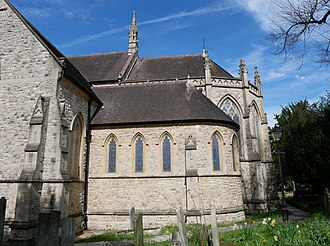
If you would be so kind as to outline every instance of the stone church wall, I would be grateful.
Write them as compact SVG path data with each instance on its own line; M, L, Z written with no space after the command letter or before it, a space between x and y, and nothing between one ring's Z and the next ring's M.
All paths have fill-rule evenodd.
M263 105L262 96L258 95L258 91L242 88L243 82L240 87L231 87L212 85L212 88L208 90L209 95L207 95L214 104L221 108L224 99L228 98L234 102L238 109L240 116L242 157L240 157L242 170L243 188L243 192L245 207L247 213L256 213L266 211L274 206L274 202L276 199L276 181L274 177L274 165L272 161L269 139L268 132L267 116L264 112ZM252 136L251 113L254 107L256 107L258 118L259 147L257 147L258 143ZM260 153L256 156L254 149L260 148ZM244 89L246 94L244 96Z
M63 77L61 66L31 31L3 0L0 0L0 7L6 7L5 11L0 11L0 119L0 194L7 198L6 224L16 223L30 223L22 235L18 230L13 237L19 238L23 235L29 237L33 236L32 222L36 219L41 209L56 209L62 211L61 218L64 219L69 215L76 217L77 230L82 230L81 226L83 206L83 199L85 156L85 138L89 97L70 81ZM83 131L80 170L79 178L68 182L69 178L63 167L63 139L67 140L72 120L80 112L84 127ZM34 114L38 114L43 119L41 125L31 125ZM28 146L34 148L33 144L40 141L38 149L34 150L27 150ZM64 120L67 131L64 137L62 128ZM91 115L95 112L96 106L92 104ZM33 179L39 181L33 185L29 182ZM51 181L44 184L44 180Z
M0 93L0 134L1 138L0 145L0 165L1 195L8 199L8 204L6 213L6 217L9 221L13 219L16 199L17 184L11 182L18 179L22 171L24 160L25 150L28 138L29 123L39 97L51 97L56 90L55 86L57 82L59 67L48 52L8 6L7 10L0 12L0 19ZM6 7L5 2L0 0L0 7Z
M92 129L91 162L89 180L89 195L88 199L89 229L105 229L114 228L125 229L129 228L129 210L133 207L145 215L144 222L144 227L152 227L175 223L175 210L179 204L186 210L193 211L191 218L192 222L196 216L200 218L202 213L208 214L212 206L216 208L219 216L223 221L244 220L240 170L234 172L232 166L232 151L231 140L235 131L226 126L212 125L193 125L159 126L155 125L151 127L100 129ZM135 172L134 165L134 137L137 133L145 140L145 153L144 172L140 173ZM221 171L213 171L211 139L216 131L224 138L221 153ZM172 149L172 167L170 172L162 172L162 156L161 143L164 132L170 136ZM117 144L117 164L115 173L107 173L108 157L108 147L109 137L115 137ZM196 143L196 150L186 150L186 142L190 135Z

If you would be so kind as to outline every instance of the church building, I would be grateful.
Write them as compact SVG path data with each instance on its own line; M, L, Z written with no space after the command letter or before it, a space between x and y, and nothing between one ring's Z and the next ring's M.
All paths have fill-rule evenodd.
M6 224L9 241L35 240L38 215L42 212L56 210L61 212L61 222L71 217L75 220L77 233L83 229L130 229L130 210L134 207L136 212L142 212L145 229L176 223L176 210L180 205L184 211L188 222L209 221L211 210L215 208L219 222L237 221L244 220L246 214L268 211L276 202L276 188L268 134L267 118L263 108L263 99L260 75L255 67L253 83L248 79L246 65L242 59L239 65L239 77L233 76L209 58L207 50L203 50L200 54L143 58L139 57L138 28L134 12L129 32L127 51L66 57L52 44L7 0L0 0L0 114L1 118L0 125L0 194L7 199Z

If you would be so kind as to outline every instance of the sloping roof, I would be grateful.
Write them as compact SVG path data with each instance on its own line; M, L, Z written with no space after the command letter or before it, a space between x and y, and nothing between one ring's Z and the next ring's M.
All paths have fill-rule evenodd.
M137 80L135 81L144 80L159 80L187 78L188 73L190 77L204 77L204 57L201 54L197 55L191 55L171 56L165 57L143 58L138 59L127 80ZM211 72L212 76L231 78L234 77L211 60Z
M170 122L206 122L223 123L232 125L238 128L238 125L232 120L206 97L192 85L180 82L181 83L151 83L139 85L122 85L107 87L95 87L94 91L104 103L104 107L95 118L92 123L93 126L126 125L165 123Z
M45 37L18 11L8 0L4 0L5 2L10 8L24 24L38 40L53 57L63 68L66 76L70 78L75 84L92 98L100 105L102 105L102 103L92 90L90 85L88 82L80 73L62 53Z
M129 58L128 52L116 52L112 53L107 53L76 56L67 57L79 70L89 82L114 81L116 81L122 69Z

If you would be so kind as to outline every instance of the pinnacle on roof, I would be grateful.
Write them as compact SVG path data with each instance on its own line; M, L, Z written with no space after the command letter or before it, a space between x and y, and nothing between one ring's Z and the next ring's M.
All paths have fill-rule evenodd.
M134 10L133 14L132 23L129 29L129 39L128 50L128 54L131 55L134 53L138 51L138 29L136 23L136 13Z

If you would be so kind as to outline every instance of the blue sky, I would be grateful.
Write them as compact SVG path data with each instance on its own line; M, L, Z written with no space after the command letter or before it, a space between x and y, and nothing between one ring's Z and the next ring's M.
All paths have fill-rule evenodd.
M254 66L258 67L262 82L264 99L264 107L268 116L269 126L274 124L273 115L280 112L281 107L293 102L305 99L316 101L330 89L330 80L329 71L312 62L312 58L307 54L303 67L299 69L300 61L295 60L283 63L283 57L278 57L271 54L276 50L273 44L267 37L271 28L271 20L275 15L274 7L271 0L87 0L11 0L15 7L19 9L45 36L67 56L94 53L122 51L127 50L128 40L128 27L132 18L132 11L136 11L139 30L139 57L164 56L186 54L197 54L202 52L203 40L211 58L234 76L238 76L238 67L240 58L245 59L249 73L249 79L253 82Z

